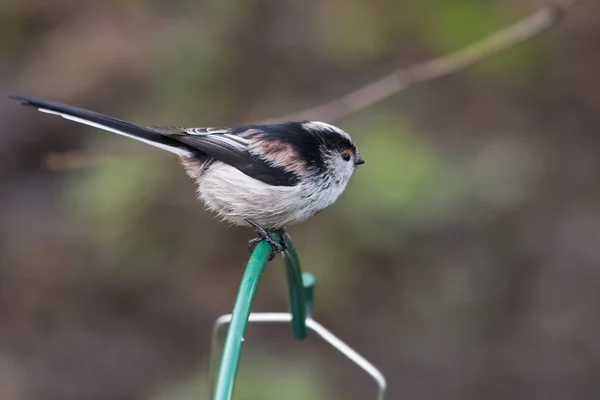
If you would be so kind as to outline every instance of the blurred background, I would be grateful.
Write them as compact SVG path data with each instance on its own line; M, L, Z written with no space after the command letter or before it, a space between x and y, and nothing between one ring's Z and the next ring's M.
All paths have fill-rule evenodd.
M366 161L336 205L306 223L290 228L305 270L317 275L316 318L380 368L388 379L390 399L598 399L600 392L600 81L600 2L582 1L558 25L533 39L450 77L415 85L384 101L334 122L354 136ZM230 311L248 255L246 244L254 232L220 223L195 200L195 187L172 156L133 141L40 113L3 98L0 108L0 399L117 399L182 400L206 398L209 338L214 318ZM455 51L521 19L546 4L541 0L427 0L147 1L3 0L0 6L0 94L20 93L69 103L146 125L224 126L277 117L334 99L398 68ZM314 336L303 342L293 341L289 326L251 326L248 331L235 399L375 399L375 385L367 376ZM280 260L268 264L254 311L286 311L286 288ZM79 151L105 161L66 170L46 161L49 154Z

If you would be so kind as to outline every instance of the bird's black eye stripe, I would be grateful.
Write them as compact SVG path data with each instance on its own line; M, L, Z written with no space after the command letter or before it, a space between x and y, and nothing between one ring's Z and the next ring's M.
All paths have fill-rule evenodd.
M351 155L349 151L346 151L342 153L342 157L344 161L350 161L351 157Z

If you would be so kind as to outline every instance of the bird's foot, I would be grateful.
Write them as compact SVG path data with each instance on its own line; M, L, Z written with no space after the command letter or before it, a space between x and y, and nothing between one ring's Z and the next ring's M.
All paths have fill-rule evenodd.
M285 230L281 229L270 231L257 224L257 223L251 220L246 220L255 230L259 236L250 240L248 244L250 252L254 252L253 251L257 244L264 240L270 244L271 244L272 248L271 254L268 261L274 259L275 255L287 249L286 236ZM281 237L281 242L277 242L271 238L271 233L278 233Z

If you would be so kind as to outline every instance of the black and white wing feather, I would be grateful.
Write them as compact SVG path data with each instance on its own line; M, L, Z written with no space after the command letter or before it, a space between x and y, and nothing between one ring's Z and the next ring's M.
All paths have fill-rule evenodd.
M148 127L160 134L173 139L224 163L231 165L247 175L270 185L279 186L293 186L298 183L299 178L298 174L276 163L262 152L260 146L264 143L260 140L264 133L259 126L227 128L181 128L152 126Z
M281 186L292 186L297 184L299 178L297 174L261 156L260 152L256 151L255 146L258 142L252 139L261 130L256 128L244 130L237 128L182 128L147 126L141 126L88 110L59 103L22 96L14 95L10 97L21 102L25 105L37 108L41 112L58 115L66 119L122 135L165 150L183 157L200 158L209 157L233 166L248 176L270 185Z

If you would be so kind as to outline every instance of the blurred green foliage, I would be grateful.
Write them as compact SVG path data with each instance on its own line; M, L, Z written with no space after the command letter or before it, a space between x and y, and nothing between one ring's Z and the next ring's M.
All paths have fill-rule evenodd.
M442 0L429 0L418 3L411 3L410 8L419 31L419 38L427 43L438 54L445 54L456 51L496 32L509 25L519 18L513 10L499 5L495 2L480 2L469 0L460 0L449 2ZM488 80L500 76L511 75L509 80L502 80L504 85L508 85L514 90L524 90L544 83L544 65L549 62L551 50L543 37L530 42L520 44L500 54L494 56L473 67L470 77Z
M332 398L332 394L318 372L308 364L291 360L282 363L278 360L246 349L240 367L243 372L239 374L234 393L235 399L246 400L260 399L269 400L276 400L284 397L290 400L299 400L323 398ZM155 400L195 400L201 398L207 398L208 388L206 380L207 372L203 372L177 387L170 389L152 399ZM277 379L273 379L276 375Z

